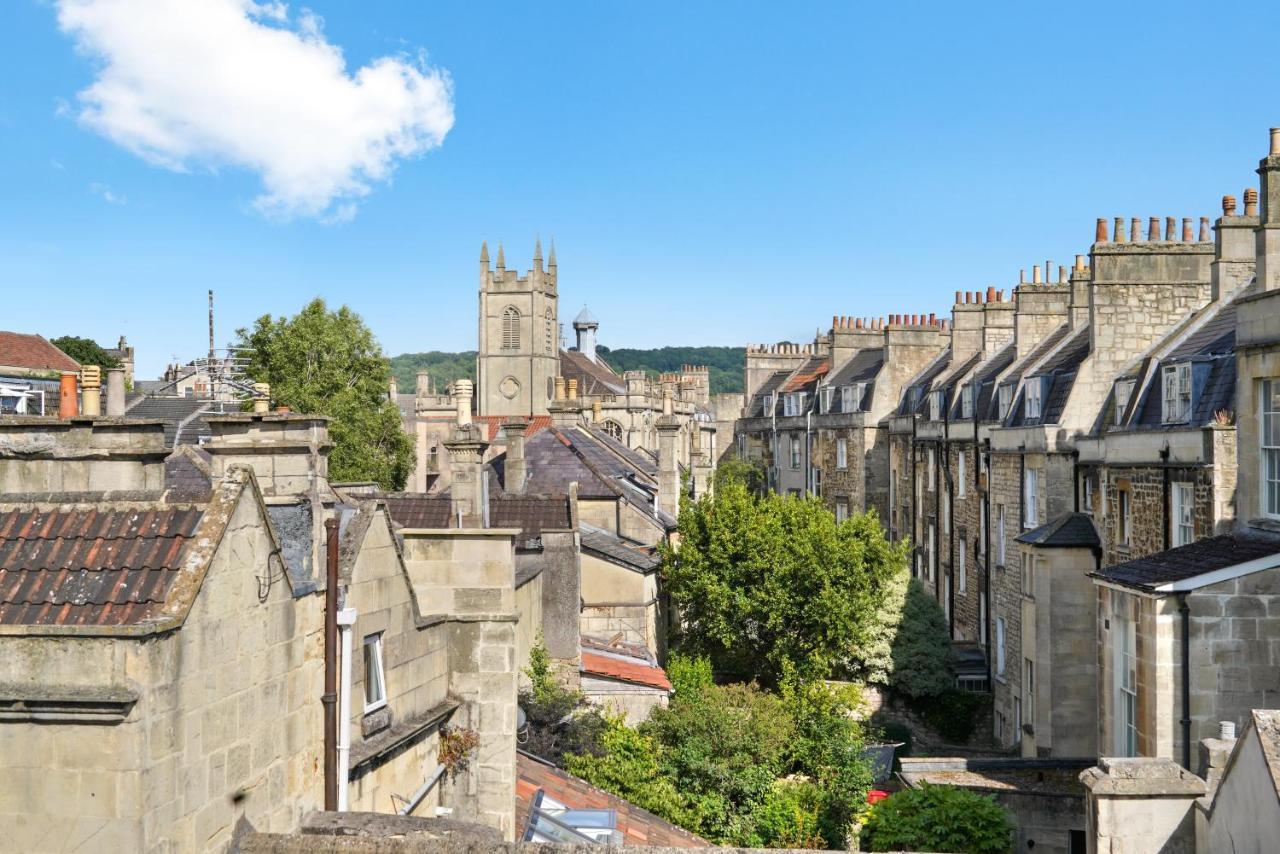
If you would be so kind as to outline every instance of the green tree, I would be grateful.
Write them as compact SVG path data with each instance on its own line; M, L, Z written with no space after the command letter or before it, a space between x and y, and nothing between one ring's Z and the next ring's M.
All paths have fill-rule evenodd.
M330 416L329 432L334 445L329 460L330 478L335 481L375 481L390 491L402 489L414 465L413 438L403 431L399 409L388 397L390 374L388 362L362 318L346 306L331 312L322 299L316 298L293 317L261 316L251 329L237 329L238 345L251 350L247 374L256 381L270 383L273 400L298 412Z
M892 640L892 670L888 684L895 690L914 698L933 697L952 689L955 685L950 666L951 650L948 627L942 607L924 588L919 581L911 579L901 613L901 620Z
M861 841L866 851L944 851L959 854L1002 854L1011 850L1013 827L1007 811L991 798L965 789L922 783L920 788L900 791L872 806L863 827Z
M753 494L740 478L720 478L716 491L682 507L679 519L679 548L664 548L662 570L679 622L675 640L678 649L709 656L719 674L776 687L787 674L803 682L825 678L846 665L852 652L866 644L887 586L906 563L906 544L888 542L874 513L855 516L840 524L819 500Z
M120 367L120 361L106 352L97 342L89 338L74 336L64 336L52 339L51 343L71 358L83 365L97 365L104 369Z
M530 665L524 672L530 677L530 685L519 690L519 704L526 714L526 739L523 746L526 751L557 764L562 764L566 753L586 754L598 756L603 754L602 737L609 723L599 710L589 705L583 692L566 688L556 680L546 648L540 641L530 651Z

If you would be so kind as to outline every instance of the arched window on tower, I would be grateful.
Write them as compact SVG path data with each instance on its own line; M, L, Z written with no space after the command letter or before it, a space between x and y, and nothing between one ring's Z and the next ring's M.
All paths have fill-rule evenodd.
M509 306L504 309L502 317L501 350L520 350L520 333L519 328L520 314L517 308L513 306Z
M619 441L623 440L623 430L621 425L617 422L613 420L606 420L603 425L606 433Z

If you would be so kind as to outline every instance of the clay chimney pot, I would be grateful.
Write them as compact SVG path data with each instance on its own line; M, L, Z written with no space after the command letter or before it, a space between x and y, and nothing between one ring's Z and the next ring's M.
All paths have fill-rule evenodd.
M1158 242L1160 239L1160 221L1159 217L1154 216L1149 218L1149 223L1147 239L1150 242Z
M1235 196L1231 195L1224 195L1222 198L1222 210L1224 216L1232 216L1236 215L1237 205L1237 200Z
M1103 217L1099 217L1096 222L1095 239L1095 243L1108 243L1107 220Z
M1176 239L1176 217L1166 217L1165 224L1165 236L1164 238L1166 242L1174 242Z
M1258 190L1255 188L1249 188L1244 191L1244 216L1258 216Z

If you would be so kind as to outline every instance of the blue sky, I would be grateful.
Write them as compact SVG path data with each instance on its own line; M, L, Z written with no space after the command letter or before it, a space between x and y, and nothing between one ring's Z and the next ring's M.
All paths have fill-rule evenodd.
M505 243L508 266L528 267L535 235L558 243L563 321L587 302L602 322L601 342L613 346L724 344L806 338L835 314L945 312L954 290L1010 286L1022 267L1087 251L1096 216L1215 216L1221 196L1252 185L1270 125L1280 125L1280 75L1265 39L1280 26L1280 5L1129 4L553 3L314 2L287 10L263 7L245 26L273 28L342 50L347 75L385 56L425 87L449 76L451 116L418 117L417 137L389 153L360 128L375 108L333 97L345 81L293 69L278 113L263 92L287 77L239 60L241 44L209 45L222 64L203 68L187 39L215 39L207 27L173 40L148 12L158 0L8 0L0 29L0 270L5 329L134 342L144 377L203 348L205 291L217 291L220 343L261 313L291 313L316 294L362 313L388 352L474 348L479 242ZM181 74L152 64L140 100L160 92L172 110L207 102L202 86L227 79L271 118L303 105L314 134L228 108L199 116L202 130L158 151L137 141L169 138L151 128L127 125L167 106L118 100L117 113L95 122L82 96L113 58L164 55L167 48L182 54ZM382 152L376 172L315 201L315 175L351 177L329 161L333 149ZM248 0L205 0L242 7Z

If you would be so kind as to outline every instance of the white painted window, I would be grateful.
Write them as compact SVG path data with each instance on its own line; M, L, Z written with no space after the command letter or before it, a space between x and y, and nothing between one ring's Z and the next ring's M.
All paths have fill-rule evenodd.
M1170 525L1172 536L1172 547L1187 545L1194 541L1194 493L1192 484L1180 482L1172 485L1171 505L1170 509L1171 515Z
M997 514L997 561L1000 566L1004 566L1006 562L1006 517L1004 505L998 505Z
M1134 380L1124 380L1116 382L1114 393L1114 424L1118 426L1123 424L1126 412L1135 384Z
M973 388L972 384L966 384L961 388L960 405L960 418L969 419L973 417Z
M985 591L980 591L979 596L979 636L981 645L985 648L988 644L987 595Z
M821 397L821 413L828 413L831 411L834 392L833 388L827 387L822 390Z
M365 675L364 682L365 703L364 708L365 714L386 706L385 683L381 646L382 632L365 636L363 643L363 655Z
M1183 364L1164 367L1162 373L1163 407L1163 420L1166 424L1186 421L1190 415L1191 393L1191 364Z
M1005 673L1005 667L1006 663L1005 658L1005 621L1003 617L997 616L995 622L996 662L996 674L1002 677Z
M979 547L982 554L987 554L988 548L987 513L987 505L985 500L979 500Z
M838 500L835 505L835 515L837 523L845 522L848 518L849 512L849 508L847 500Z
M951 604L951 579L950 572L944 576L943 583L944 583L943 598L944 614L946 619L950 624L952 611Z
M951 507L948 495L945 491L940 494L940 512L942 524L942 530L944 534L949 534L951 529Z
M1022 738L1022 730L1023 718L1021 697L1013 697L1013 722L1014 730L1013 735L1015 743L1020 743Z
M930 394L929 406L930 408L930 421L939 421L942 417L942 408L944 393L941 391L936 391Z
M957 572L958 590L959 594L964 595L967 589L967 565L966 546L962 539L957 554Z
M1117 756L1135 756L1137 752L1136 713L1137 708L1136 649L1136 630L1133 621L1129 619L1129 599L1127 595L1113 592L1112 637L1113 691L1115 712L1113 721L1114 751Z
M1024 528L1033 528L1038 526L1038 470L1027 468L1024 473Z
M931 492L935 490L936 456L935 450L932 447L927 450L927 490Z
M966 484L967 480L966 467L966 453L962 448L957 455L957 497L962 499L966 497Z
M1092 475L1086 473L1083 483L1083 510L1091 512L1094 508L1094 491Z
M1004 420L1008 413L1010 408L1012 397L1012 385L1007 384L999 387L998 392L998 416L999 420Z
M862 403L865 397L866 389L866 383L860 382L853 385L853 388L851 405L845 410L851 412L862 411Z
M847 469L847 439L843 437L837 438L836 453L836 465L838 469L843 470Z
M1035 419L1041 417L1042 405L1041 399L1043 386L1042 378L1036 377L1028 380L1024 385L1025 410L1023 415L1028 419Z
M845 386L840 389L841 395L841 411L846 413L855 411L854 390L852 386Z
M1261 420L1262 510L1264 515L1274 518L1280 518L1280 379L1273 378L1262 382L1260 404Z
M1131 502L1129 488L1119 488L1117 492L1118 515L1117 520L1117 537L1119 544L1128 545L1130 541L1131 525Z
M793 469L799 469L801 460L801 443L799 437L793 435L790 439L790 467Z
M1035 669L1034 662L1029 659L1024 659L1024 678L1023 682L1024 694L1024 706L1026 719L1034 729L1036 719L1035 714L1036 705L1035 700Z

